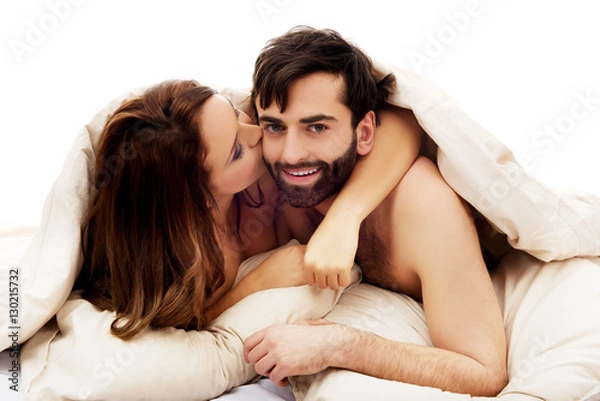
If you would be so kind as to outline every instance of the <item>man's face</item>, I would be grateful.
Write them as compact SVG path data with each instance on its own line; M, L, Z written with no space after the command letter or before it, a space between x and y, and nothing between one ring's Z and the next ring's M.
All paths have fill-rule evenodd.
M305 208L316 206L339 191L346 181L354 166L356 159L357 136L352 128L352 114L350 109L341 102L344 85L343 78L331 74L318 72L307 76L290 85L288 105L283 114L275 101L266 109L261 109L257 101L258 120L263 132L263 155L267 166L277 184L283 199L292 206Z

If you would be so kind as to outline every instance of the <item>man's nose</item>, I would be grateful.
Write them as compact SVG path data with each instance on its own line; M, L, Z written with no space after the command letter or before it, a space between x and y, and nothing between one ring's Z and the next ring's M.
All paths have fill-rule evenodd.
M281 156L281 161L285 163L293 165L303 161L308 158L308 152L303 139L302 136L295 132L289 131L285 138L283 150Z

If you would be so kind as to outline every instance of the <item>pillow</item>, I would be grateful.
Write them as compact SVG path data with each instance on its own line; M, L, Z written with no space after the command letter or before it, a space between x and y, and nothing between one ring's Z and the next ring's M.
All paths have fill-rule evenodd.
M204 331L187 331L179 329L146 330L127 342L110 334L110 325L115 317L114 313L99 310L79 296L78 291L72 294L53 320L23 346L21 357L24 387L29 400L83 399L106 400L163 400L167 399L188 400L203 400L218 396L233 387L247 382L256 376L253 366L243 361L243 340L257 331L274 324L321 317L331 310L341 294L341 290L319 289L313 286L295 287L265 290L247 297L223 313ZM245 261L239 269L237 280L259 264L270 253L264 253ZM357 266L353 270L353 282L360 280Z
M492 278L503 311L508 343L508 362L509 384L497 397L489 398L450 393L435 389L375 378L345 370L329 369L316 375L294 378L294 392L298 401L386 399L437 400L493 399L502 400L581 400L600 392L600 286L600 258L573 258L565 261L545 263L519 251L511 251L502 261ZM425 345L431 345L421 305L406 296L395 294L361 283L343 294L335 308L325 317L334 321L373 332L393 340Z
M406 295L392 292L367 284L362 283L343 294L335 308L327 315L326 319L374 333L396 341L427 346L433 346L428 330L423 311L422 304ZM433 400L459 400L470 399L470 397L443 392L438 389L385 380L346 370L331 368L312 376L298 376L291 379L297 401L320 400L332 401L337 400L399 400L403 399L428 401Z

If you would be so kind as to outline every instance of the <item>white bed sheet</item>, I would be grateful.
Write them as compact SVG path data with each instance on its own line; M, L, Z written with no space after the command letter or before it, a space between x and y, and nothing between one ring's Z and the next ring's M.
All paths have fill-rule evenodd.
M213 399L217 401L294 401L295 399L290 386L283 388L277 386L268 379L261 379L256 383L240 386L221 396ZM0 270L4 278L7 275L3 274L11 267L16 265L22 253L29 243L35 231L35 227L12 227L14 228L0 230ZM10 376L8 370L12 363L12 359L9 354L10 350L0 352L0 400L5 401L20 401L24 399L24 394L13 391L9 387L11 383L9 381ZM599 393L580 401L600 401L600 393ZM19 381L19 389L22 390L22 380Z
M257 382L237 387L219 397L213 399L213 401L296 401L291 386L283 387L279 387L266 377ZM12 357L10 359L9 350L0 352L0 383L8 383L9 376L7 372L12 363ZM5 401L20 401L24 400L23 393L11 390L8 384L0 387L0 400Z
M275 385L272 381L267 378L261 378L258 382L237 387L226 393L218 397L213 399L213 401L296 401L291 386L281 387Z
M212 401L296 401L292 389L289 385L284 388L277 386L267 378L263 378L256 383L249 384L237 387L219 397L213 399ZM2 351L0 354L0 382L4 384L0 388L0 400L5 401L24 401L23 393L10 390L8 383L9 376L7 372L11 365L12 361L8 351ZM600 393L599 393L581 401L600 401Z
M219 397L212 400L217 401L295 401L291 386L283 387L276 386L270 379L264 378L255 383L237 387ZM10 386L8 370L13 362L8 350L0 352L0 381L2 385L0 388L0 400L5 401L20 401L24 400L23 393L10 390ZM22 383L21 378L19 378L19 383Z

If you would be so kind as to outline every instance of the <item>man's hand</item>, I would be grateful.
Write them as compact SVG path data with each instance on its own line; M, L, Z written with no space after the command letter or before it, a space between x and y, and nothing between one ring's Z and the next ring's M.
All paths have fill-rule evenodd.
M326 216L310 239L306 247L304 258L304 267L306 278L306 282L310 285L316 284L319 288L329 288L333 290L348 286L351 282L351 272L358 245L358 239L360 223L353 223L349 220L337 222L330 216Z
M339 326L328 321L322 319L315 321L307 321L290 324L284 324L271 326L256 333L246 339L245 344L244 357L246 362L254 364L256 372L261 375L268 376L276 385L285 386L288 382L287 378L291 376L315 374L329 367L328 356L332 354L331 346L337 337L336 330Z

